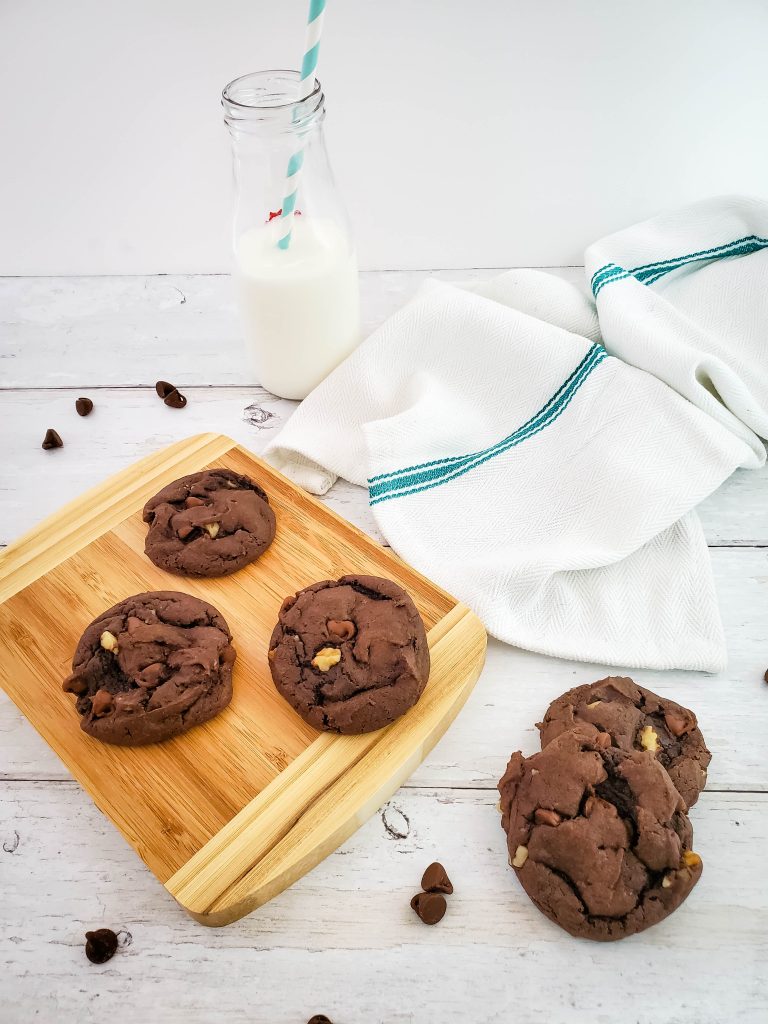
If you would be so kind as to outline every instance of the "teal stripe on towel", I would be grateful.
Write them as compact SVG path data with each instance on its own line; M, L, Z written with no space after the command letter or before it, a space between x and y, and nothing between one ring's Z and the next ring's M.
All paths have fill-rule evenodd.
M750 254L768 246L768 238L754 235L749 235L717 246L680 256L646 264L627 270L613 263L608 263L597 270L591 280L591 286L595 299L606 284L632 276L642 283L650 285L665 275L690 263Z
M490 452L510 438L531 425L556 402L573 381L601 348L598 343L594 343L574 370L542 408L511 435L491 447L466 455L445 457L418 464L412 465L398 470L376 475L368 479L369 486L381 481L392 481L405 475L429 469L433 467L446 465L450 466L477 458Z
M381 482L372 484L369 490L371 505L435 488L466 473L539 433L562 414L591 373L608 356L602 346L595 344L569 377L538 413L510 435L490 448L465 456L436 460L413 467L414 472L402 470L372 478Z

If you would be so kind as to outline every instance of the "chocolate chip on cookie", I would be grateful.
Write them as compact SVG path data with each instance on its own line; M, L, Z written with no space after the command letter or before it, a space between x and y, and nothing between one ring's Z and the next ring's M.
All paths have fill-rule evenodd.
M325 581L312 585L284 601L269 646L269 664L277 690L309 724L318 729L342 733L365 733L388 725L419 701L429 675L430 661L424 625L409 595L393 582L375 577L350 575L335 581Z
M542 748L563 732L578 724L584 724L609 734L612 744L625 751L646 750L652 752L666 770L689 808L695 803L706 782L706 771L711 758L693 712L636 684L632 679L625 677L609 677L570 690L550 704L542 723L538 723Z
M216 716L230 702L232 691L232 667L236 657L227 623L213 606L194 597L176 592L153 592L127 598L98 617L83 633L74 655L71 675L63 682L63 690L75 694L82 729L92 737L111 744L134 746L166 740Z
M231 574L261 556L275 536L275 517L264 490L249 478L226 469L209 469L183 477L166 486L144 506L143 520L150 524L145 544L145 553L156 566L178 575L212 577Z
M572 935L603 941L616 940L648 928L664 919L684 901L702 873L701 859L691 851L692 830L682 798L661 763L640 751L598 745L596 729L579 726L556 737L540 752L526 759L520 752L513 754L499 786L503 829L507 834L510 862L527 894L544 914Z

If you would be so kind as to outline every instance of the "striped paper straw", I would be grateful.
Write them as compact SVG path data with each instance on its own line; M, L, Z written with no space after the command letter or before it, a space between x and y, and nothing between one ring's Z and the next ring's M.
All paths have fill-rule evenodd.
M311 92L314 81L314 75L318 62L319 48L326 0L310 0L306 39L301 68L301 75L298 99L302 100ZM280 249L287 249L290 244L296 203L301 171L304 159L304 148L302 143L291 156L287 166L284 196L282 203L280 224L281 234L277 244Z

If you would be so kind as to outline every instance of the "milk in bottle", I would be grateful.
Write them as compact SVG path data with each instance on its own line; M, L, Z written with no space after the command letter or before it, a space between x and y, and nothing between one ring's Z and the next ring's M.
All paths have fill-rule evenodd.
M348 237L332 220L299 215L294 219L289 249L278 248L277 242L281 225L279 218L241 234L236 246L235 279L247 349L258 380L266 389L284 398L303 399L359 342L360 322L359 295L356 258Z

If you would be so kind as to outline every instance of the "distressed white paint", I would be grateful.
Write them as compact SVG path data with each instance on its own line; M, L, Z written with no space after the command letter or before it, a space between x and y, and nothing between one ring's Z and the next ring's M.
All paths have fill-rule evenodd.
M706 864L701 882L684 906L664 924L622 943L602 945L571 939L540 915L519 887L509 866L493 792L404 789L347 843L292 888L244 920L219 931L206 930L188 919L74 783L6 785L0 809L0 838L16 852L0 855L4 911L0 931L0 990L3 1024L27 1024L38 1011L42 1020L191 1024L304 1024L313 1013L324 1012L338 1024L558 1024L564 1022L663 1024L721 1024L728 1020L759 1024L768 1009L768 996L763 980L768 947L768 895L764 882L765 800L752 795L706 794L694 811L696 846ZM444 920L432 929L421 924L407 905L428 862L440 857L456 886ZM107 966L89 966L81 949L84 930L100 925L128 931L133 939Z
M379 815L298 885L247 919L222 931L203 930L180 911L6 698L0 697L0 1015L3 1024L26 1024L29 1019L200 1024L303 1024L313 1013L325 1012L338 1024L494 1024L567 1021L714 1024L737 1018L747 1024L765 1020L768 1004L761 973L768 951L768 897L763 859L768 837L768 758L765 751L768 649L768 548L765 473L738 473L700 509L711 545L712 557L730 651L730 669L716 678L690 673L643 673L643 682L695 708L714 754L708 789L693 812L697 848L706 859L703 880L685 907L664 925L617 946L598 946L569 939L536 913L508 870L492 789L512 749L536 749L534 722L552 697L573 684L605 675L607 668L556 661L491 642L486 670L459 719L385 811L390 833ZM0 279L0 543L5 543L62 502L150 451L197 430L219 430L258 451L295 408L243 380L236 348L237 329L226 278ZM407 905L427 861L443 858L458 888L445 919L433 930L418 923ZM412 293L424 273L364 275L366 321L371 328ZM94 968L83 959L81 933L101 924L129 930L133 940L110 964ZM338 512L377 535L362 490L340 483L326 499ZM173 411L160 404L151 385L165 376L187 388L188 408ZM45 453L38 446L47 425L60 430L66 448ZM74 398L89 393L97 406L86 420L75 415ZM562 272L578 281L580 270Z
M154 383L160 373L174 374L174 384L244 385L257 383L245 360L232 283L229 275L159 275L146 277L0 278L0 351L2 355L2 387L23 387L40 385L43 372L47 386L129 386ZM450 272L400 271L360 274L363 333L368 333L410 298L425 279L434 275L446 280L473 281L493 276L498 270ZM550 271L581 285L585 279L581 267Z
M0 399L0 433L4 447L0 476L3 510L0 519L0 544L8 541L68 499L151 450L200 430L218 429L258 452L295 406L265 394L246 371L229 277L221 276L158 276L117 278L0 278L0 388L21 389ZM768 467L758 472L739 471L699 509L710 544L768 544L768 517L764 509ZM367 333L407 301L431 273L421 270L361 274L364 328ZM191 389L186 410L167 410L154 395L153 384L159 377ZM345 515L375 534L372 517L361 499L349 498L349 488L340 485L328 500L343 506ZM59 429L67 447L43 454L38 447L48 425ZM81 393L90 394L98 407L86 421L75 416L74 399ZM499 272L465 270L438 274L444 280L478 280ZM583 282L583 268L564 268L553 271L577 284ZM44 478L24 471L35 465L45 466ZM38 388L75 389L40 395ZM122 390L102 394L105 386ZM122 389L144 387L135 393Z

